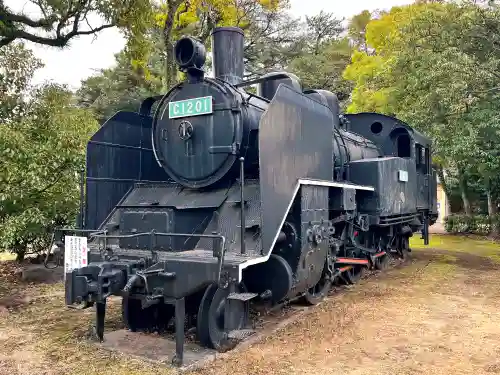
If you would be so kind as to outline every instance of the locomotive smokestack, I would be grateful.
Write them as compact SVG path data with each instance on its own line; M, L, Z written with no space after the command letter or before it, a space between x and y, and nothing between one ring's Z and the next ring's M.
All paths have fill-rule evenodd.
M212 36L212 44L213 66L215 77L223 80L231 84L237 84L243 81L244 69L243 52L244 54L244 33L240 28L234 27L219 27L214 29Z
M202 69L206 59L206 53L204 45L199 41L191 37L181 37L177 42L174 47L174 53L176 62L180 69L185 71L190 68Z
M191 37L183 37L178 40L174 47L174 53L175 59L180 71L187 73L188 79L189 81L194 82L198 81L203 78L204 75L203 66L206 60L206 51L204 45L199 41Z

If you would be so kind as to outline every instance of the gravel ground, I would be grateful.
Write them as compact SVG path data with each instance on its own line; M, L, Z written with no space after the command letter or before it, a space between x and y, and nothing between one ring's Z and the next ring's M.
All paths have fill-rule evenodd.
M386 272L372 275L358 284L331 296L328 300L297 321L264 340L226 358L222 358L191 374L371 374L485 374L500 373L500 306L498 282L500 278L499 245L493 242L447 236L433 236L432 249L414 250L411 263L393 268ZM13 281L2 276L0 290L0 320L0 374L115 374L172 374L173 370L101 350L84 339L93 318L93 312L72 311L64 308L61 284L43 285L5 284ZM122 327L119 317L119 304L112 300L107 320L109 329Z

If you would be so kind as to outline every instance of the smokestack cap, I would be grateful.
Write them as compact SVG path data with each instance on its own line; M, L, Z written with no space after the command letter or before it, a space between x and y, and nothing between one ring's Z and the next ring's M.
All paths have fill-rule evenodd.
M178 40L174 48L174 53L176 62L181 69L185 69L193 67L200 69L202 68L206 60L206 51L204 45L199 41L194 38L186 36Z

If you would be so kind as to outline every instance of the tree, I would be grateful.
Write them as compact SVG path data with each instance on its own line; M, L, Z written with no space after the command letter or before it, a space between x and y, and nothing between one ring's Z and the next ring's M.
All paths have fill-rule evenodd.
M336 93L340 100L348 99L351 89L351 83L343 79L342 74L344 70L349 63L353 49L348 38L342 36L343 31L342 22L343 20L335 18L333 14L321 11L318 15L310 17L306 17L305 40L301 55L293 59L289 64L288 69L299 76L305 88L314 89L325 89Z
M270 72L284 70L288 68L292 60L305 54L304 49L307 43L307 35L303 32L304 26L300 19L291 17L286 11L288 7L288 2L281 1L280 7L276 8L260 8L252 14L248 14L249 21L244 25L245 37L245 62L246 78L251 79L257 76Z
M34 68L40 64L22 45L7 45L13 59L25 58L25 63L16 75L24 78L18 80L18 89L29 94L30 99L1 104L6 106L10 103L16 108L22 108L23 116L9 116L0 118L0 208L0 248L9 249L17 254L18 260L22 260L28 250L37 251L47 246L51 231L57 225L71 224L76 216L79 192L79 180L78 171L84 164L85 146L91 134L96 130L98 125L90 111L75 106L72 92L64 87L51 84L36 88L29 88L29 81Z
M422 2L417 4L393 9L367 25L366 37L367 45L376 51L370 55L361 51L353 53L352 62L344 73L344 77L355 83L349 111L373 110L398 116L432 137L434 144L434 159L440 160L442 167L453 169L458 176L464 208L471 215L472 209L469 197L469 188L478 172L487 181L492 181L486 176L499 175L496 163L481 164L483 160L497 160L499 139L498 116L500 108L498 97L500 84L499 74L500 18L498 7L480 7L474 4L459 5L451 3ZM483 139L486 135L495 144L486 144Z
M153 24L145 36L145 50L138 55L132 56L134 52L128 48L116 55L116 67L102 70L97 74L83 81L77 95L80 104L94 110L100 121L107 119L118 110L136 110L142 100L146 97L163 93L178 79L175 64L170 71L170 76L176 75L171 82L167 82L165 74L165 44L162 30ZM299 31L301 24L296 20L289 17L283 10L287 3L282 1L279 8L263 7L258 1L248 1L244 2L236 2L240 6L247 5L245 17L235 21L237 25L244 28L245 36L244 59L246 63L247 78L273 70L281 70L288 66L291 59L303 53L301 46L302 40ZM193 33L198 38L203 31L208 36L210 30L203 26L207 21L197 21L190 24L181 26L175 30L175 38L185 33ZM205 39L206 48L210 48L209 40ZM203 14L196 16L204 18ZM211 64L207 60L207 67Z
M27 93L29 86L29 82L32 78L35 71L41 67L41 62L34 57L30 50L25 49L23 44L12 44L0 49L0 123L7 123L18 120L23 114L24 108L24 98Z
M349 64L352 48L347 38L343 38L338 40L333 40L323 44L317 54L312 53L303 55L292 60L289 66L289 70L300 77L304 88L313 89L325 89L334 92L340 100L348 99L352 86L348 81L343 79L342 74L347 65Z
M372 18L372 14L367 10L365 10L360 13L352 17L349 23L348 30L348 34L350 38L353 42L356 47L364 52L368 53L368 50L366 42L366 28L368 24Z
M139 70L133 68L125 50L119 53L115 56L116 64L113 68L102 69L99 73L84 80L76 95L79 105L94 111L96 117L101 123L110 117L119 110L125 110L134 111L138 110L140 104L146 97L157 95L163 92L164 69L163 50L163 43L160 35L157 35L149 58L145 65L145 69ZM148 72L147 76L143 72Z
M173 40L183 33L188 33L198 38L201 42L206 43L212 29L216 26L237 26L245 30L249 28L252 22L257 20L256 15L268 11L272 14L287 6L289 0L194 0L190 1L182 0L172 0L161 4L156 17L156 26L161 28L163 35L165 54L165 87L170 88L175 82L177 76L173 53ZM269 21L268 26L273 25Z
M307 30L310 42L310 49L313 54L318 55L325 44L337 39L343 31L342 22L344 20L335 18L332 13L328 13L321 11L317 16L306 16L306 22Z
M117 26L121 28L128 34L138 36L143 31L142 27L150 16L151 6L149 0L81 0L77 1L69 0L30 0L26 3L35 8L41 16L35 17L13 11L4 4L4 0L0 0L0 48L16 40L25 40L40 44L56 47L65 47L70 40L78 36L95 34L105 29ZM90 18L95 15L103 20L99 25L91 25Z

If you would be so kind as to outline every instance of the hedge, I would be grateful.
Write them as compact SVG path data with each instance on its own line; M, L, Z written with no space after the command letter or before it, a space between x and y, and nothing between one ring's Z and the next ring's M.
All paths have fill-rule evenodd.
M496 216L480 215L469 216L458 214L453 214L445 217L445 229L448 233L459 234L459 233L466 234L466 233L470 234L487 235L491 233L493 226L496 222L497 228L500 224L500 214L494 215Z

